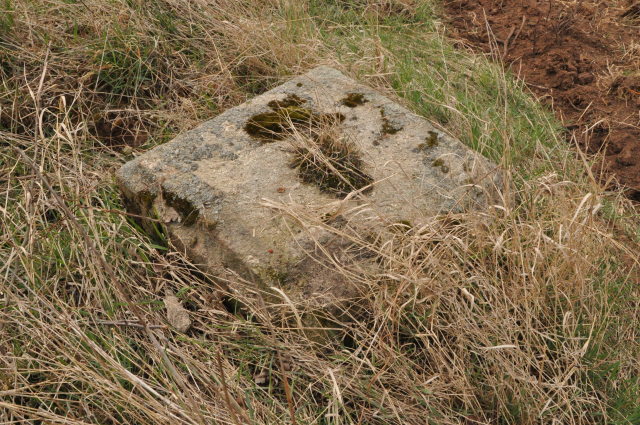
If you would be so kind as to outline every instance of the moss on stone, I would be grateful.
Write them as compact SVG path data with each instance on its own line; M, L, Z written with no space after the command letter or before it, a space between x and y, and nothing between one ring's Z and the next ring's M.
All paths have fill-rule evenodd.
M381 131L383 135L392 135L397 133L403 129L403 127L396 125L389 120L385 113L384 108L381 108L380 111L382 122L382 126Z
M425 145L430 148L438 146L439 143L438 138L438 133L433 131L428 131L429 135L425 140Z
M273 100L268 102L268 106L274 110L292 107L293 106L299 106L303 105L306 101L295 94L288 94L284 99L280 100Z
M365 98L363 93L348 93L346 97L341 100L341 104L348 107L353 108L360 106L369 101Z
M437 167L441 168L440 169L443 173L447 173L450 171L449 167L445 164L444 160L440 159L437 159L432 162L432 166Z
M265 142L270 142L281 140L295 130L307 130L319 126L322 122L335 121L341 122L346 118L341 114L318 114L302 106L306 101L295 94L291 94L281 100L272 100L268 104L272 111L254 115L248 120L244 127L245 131L251 136Z
M308 109L297 106L286 106L288 107L278 108L272 112L267 112L253 116L246 124L244 128L247 133L253 137L259 139L264 142L270 142L280 140L297 125L309 125L312 120L313 113Z

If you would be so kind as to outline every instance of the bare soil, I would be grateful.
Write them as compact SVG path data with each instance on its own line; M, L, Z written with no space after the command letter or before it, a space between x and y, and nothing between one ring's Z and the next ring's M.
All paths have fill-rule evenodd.
M605 177L615 176L617 182L627 188L630 197L640 200L640 5L637 1L483 0L449 0L444 5L455 35L483 51L496 53L508 67L525 81L533 92L551 105L566 127L569 141L574 139L589 153L604 152L604 162L601 166Z

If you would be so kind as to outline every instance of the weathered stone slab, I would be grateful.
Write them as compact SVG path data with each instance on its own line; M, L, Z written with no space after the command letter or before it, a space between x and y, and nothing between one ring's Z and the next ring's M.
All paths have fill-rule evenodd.
M501 183L497 167L475 152L433 127L430 123L375 91L352 80L332 68L319 67L239 106L232 109L125 164L116 175L130 208L138 214L163 218L169 234L196 262L212 269L228 267L243 275L273 282L290 282L305 294L322 288L334 292L344 290L338 276L327 273L319 262L310 260L319 244L327 244L337 258L346 245L321 228L305 225L303 220L285 219L276 207L301 206L321 219L348 222L351 228L375 230L394 223L415 226L432 215L485 207ZM325 164L327 156L335 159Z

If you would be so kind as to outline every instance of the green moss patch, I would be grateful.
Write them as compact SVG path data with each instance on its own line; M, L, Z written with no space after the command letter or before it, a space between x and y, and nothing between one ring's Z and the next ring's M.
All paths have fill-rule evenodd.
M439 167L443 173L447 173L450 171L449 167L445 164L444 160L440 159L437 159L432 162L432 166L437 167Z
M307 131L318 127L324 123L337 121L341 122L346 118L341 114L318 114L302 106L307 101L294 94L292 94L281 100L272 100L268 104L272 111L255 115L248 120L244 128L247 133L253 137L265 142L272 142L280 140L295 131Z
M392 135L397 133L402 130L402 126L392 123L386 115L384 109L381 108L380 111L382 122L382 126L381 131L383 135Z
M438 146L439 143L438 138L438 133L437 133L433 131L429 131L429 135L425 140L425 145L430 148Z
M290 107L277 108L273 111L255 115L245 124L245 131L253 137L259 139L264 142L271 142L282 139L285 135L293 130L293 128L299 125L304 126L312 121L312 113L307 109L296 106L288 106Z
M354 108L362 105L368 101L364 96L364 94L360 93L348 93L346 97L341 100L341 104L351 108Z
M284 109L282 108L298 107L304 104L306 101L295 94L291 94L281 100L273 100L268 103L269 107L275 110Z
M402 127L395 125L389 121L385 116L383 119L382 129L382 133L386 135L390 135L398 133L402 128Z

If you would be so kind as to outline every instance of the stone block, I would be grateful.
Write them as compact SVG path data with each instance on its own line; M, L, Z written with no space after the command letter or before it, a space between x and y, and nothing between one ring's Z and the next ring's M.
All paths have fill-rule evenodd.
M502 183L497 166L392 100L328 67L319 67L218 116L125 164L117 173L117 179L131 212L164 220L170 237L200 266L213 271L227 268L267 286L280 286L290 293L307 296L321 292L337 298L351 295L332 261L359 261L349 250L349 240L325 226L347 226L352 230L376 233L398 223L407 227L416 226L433 215L483 208L493 202ZM309 220L284 212L304 214Z

